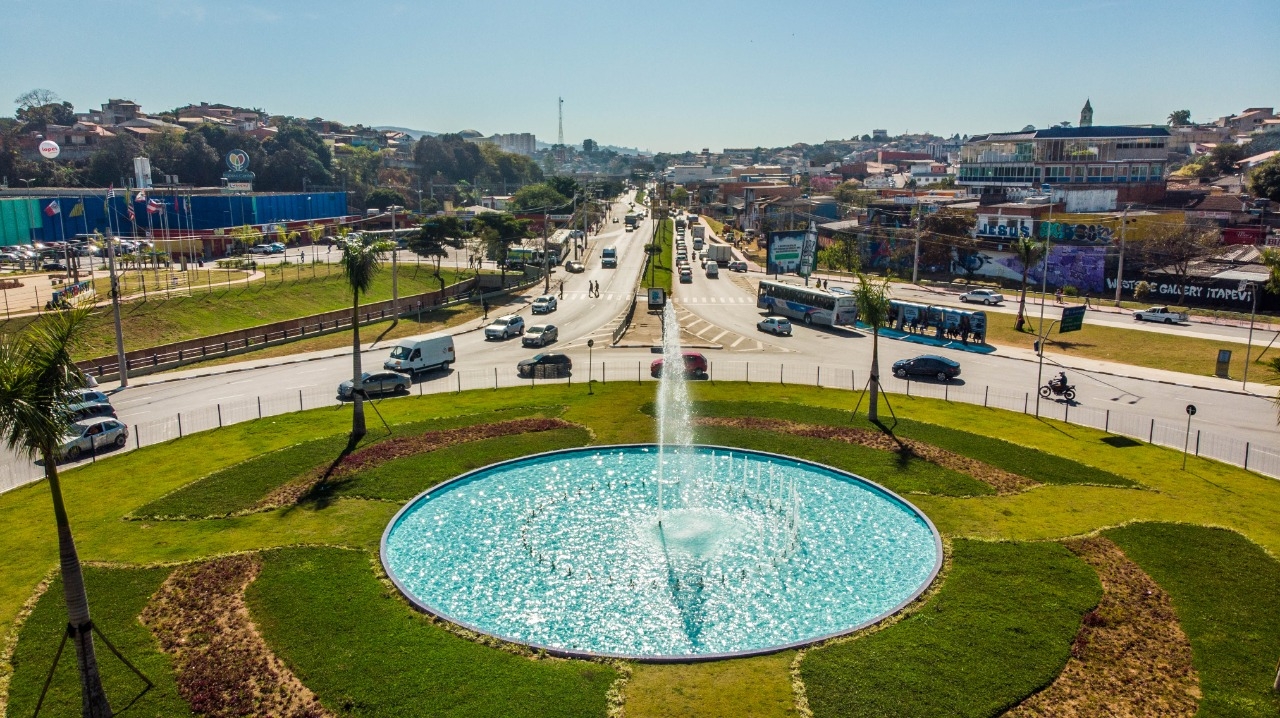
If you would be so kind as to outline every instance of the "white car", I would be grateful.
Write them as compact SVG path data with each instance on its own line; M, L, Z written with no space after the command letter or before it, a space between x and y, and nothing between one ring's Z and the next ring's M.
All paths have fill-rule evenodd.
M757 323L757 330L767 332L779 336L785 335L789 337L792 333L792 326L789 320L785 318L773 317L768 317Z
M966 302L981 303L985 305L997 305L1005 301L1003 295L993 290L987 289L974 289L959 296L961 301Z
M545 314L553 312L558 308L558 302L556 297L548 294L537 297L532 304L531 310L533 314Z
M529 327L528 332L522 339L522 345L528 347L541 347L558 340L558 330L556 326L551 324L540 324Z
M525 328L525 324L523 318L517 315L508 315L499 318L485 328L485 335L486 339L507 339L513 336L523 335Z
M111 417L98 417L71 424L66 435L58 448L58 458L75 461L85 454L110 447L121 448L127 444L129 433L127 425Z

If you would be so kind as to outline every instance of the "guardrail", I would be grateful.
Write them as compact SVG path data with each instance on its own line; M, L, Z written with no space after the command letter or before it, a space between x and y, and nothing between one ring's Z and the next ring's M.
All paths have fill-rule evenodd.
M1185 417L1170 419L1044 400L1040 404L1042 417L1166 447L1235 465L1271 478L1280 478L1280 449L1191 426L1190 432ZM337 410L349 405L337 399L336 387L331 391L315 388L249 397L183 412L173 416L131 425L128 450L177 439L191 434L276 415L326 407ZM446 394L472 390L560 384L585 384L588 376L601 383L653 381L647 361L605 360L586 366L579 364L570 375L555 379L538 376L520 378L512 366L457 369L427 376L406 395ZM817 386L833 390L858 391L867 378L866 370L839 366L748 361L712 361L706 380ZM913 381L884 376L881 383L892 403L894 395L931 398L1029 414L1035 413L1035 396L984 386ZM0 465L0 492L43 478L42 469L29 461L10 461ZM97 456L91 456L80 463L96 461Z
M255 335L166 352L156 352L140 358L125 359L130 376L139 376L166 370L211 358L232 356L267 347L331 333L350 328L353 323L349 314L332 320L300 325L296 328L265 332ZM421 301L402 305L399 314L401 318L417 315L420 319L422 313L471 302L478 302L528 288L542 281L541 275L521 283L484 293L462 292L451 295L441 303L425 304ZM100 380L112 380L119 377L119 362L80 363L81 369ZM385 308L363 312L360 318L361 326L391 318L395 313Z

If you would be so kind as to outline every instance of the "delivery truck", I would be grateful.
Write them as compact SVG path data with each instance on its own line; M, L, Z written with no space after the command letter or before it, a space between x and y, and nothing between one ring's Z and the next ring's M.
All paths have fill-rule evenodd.
M714 262L720 265L727 265L733 258L732 248L730 246L721 244L712 244L707 246L704 255L705 259L710 262Z
M414 373L437 369L447 369L455 360L455 351L453 337L447 334L438 334L416 339L404 339L397 342L389 357L384 363L384 369L408 373Z

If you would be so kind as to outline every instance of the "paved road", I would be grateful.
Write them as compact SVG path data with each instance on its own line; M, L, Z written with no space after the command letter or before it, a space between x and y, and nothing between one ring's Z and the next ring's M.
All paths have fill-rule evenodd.
M865 383L873 341L865 332L797 325L793 337L775 337L757 332L755 324L764 315L755 307L755 291L762 274L721 272L718 279L708 279L695 262L693 284L676 284L674 295L682 325L703 342L720 348L705 350L716 378L848 386ZM1197 405L1196 426L1238 441L1280 447L1275 407L1270 396L1240 394L1238 383L1084 360L1071 360L1067 372L1079 392L1076 406L1046 401L1041 408L1046 415L1061 418L1065 411L1125 414L1129 423L1149 421L1149 417L1178 422L1188 402ZM606 223L602 234L590 238L584 274L557 272L552 277L553 294L564 280L564 297L557 312L545 317L530 318L527 306L542 287L515 300L509 309L523 313L529 323L551 322L559 326L561 341L549 348L569 354L575 363L574 381L585 381L588 355L592 357L591 375L604 368L610 381L641 379L655 354L644 348L608 348L610 337L631 299L634 283L645 262L643 247L652 236L652 222L645 222L637 232L625 233L621 224ZM292 408L337 403L335 388L351 374L351 354L333 350L287 359L249 360L241 364L143 377L112 397L121 419L132 425L168 421L179 413L211 415L212 409L250 411L255 397L277 402L297 391ZM912 381L913 393L967 392L971 401L988 393L1003 398L1003 406L1020 409L1023 399L1033 412L1039 367L1031 350L1003 349L989 356L951 349L933 349L881 337L879 344L882 375L889 391L906 391L906 384L888 375L892 361L928 352L951 357L963 364L963 375L950 386ZM514 364L538 351L521 347L519 338L497 343L484 340L479 321L453 329L459 363L449 372L424 375L424 391L516 384ZM390 348L383 344L362 352L365 370L378 367ZM621 256L618 269L600 268L599 249L616 245ZM1058 371L1052 350L1045 357L1044 380ZM592 280L600 283L600 298L588 297L587 288ZM491 307L491 319L506 310ZM587 350L587 339L595 339L595 350Z

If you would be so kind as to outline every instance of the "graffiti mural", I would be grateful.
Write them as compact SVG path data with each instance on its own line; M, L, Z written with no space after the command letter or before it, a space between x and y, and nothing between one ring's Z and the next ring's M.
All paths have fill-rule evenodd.
M1096 293L1104 292L1106 246L1052 245L1048 261L1048 273L1047 284L1051 287L1073 286L1082 291ZM960 268L974 275L1004 279L1020 282L1023 268L1017 256L1011 252L995 251L978 251L960 258ZM1041 285L1044 263L1037 263L1028 270L1028 284Z

